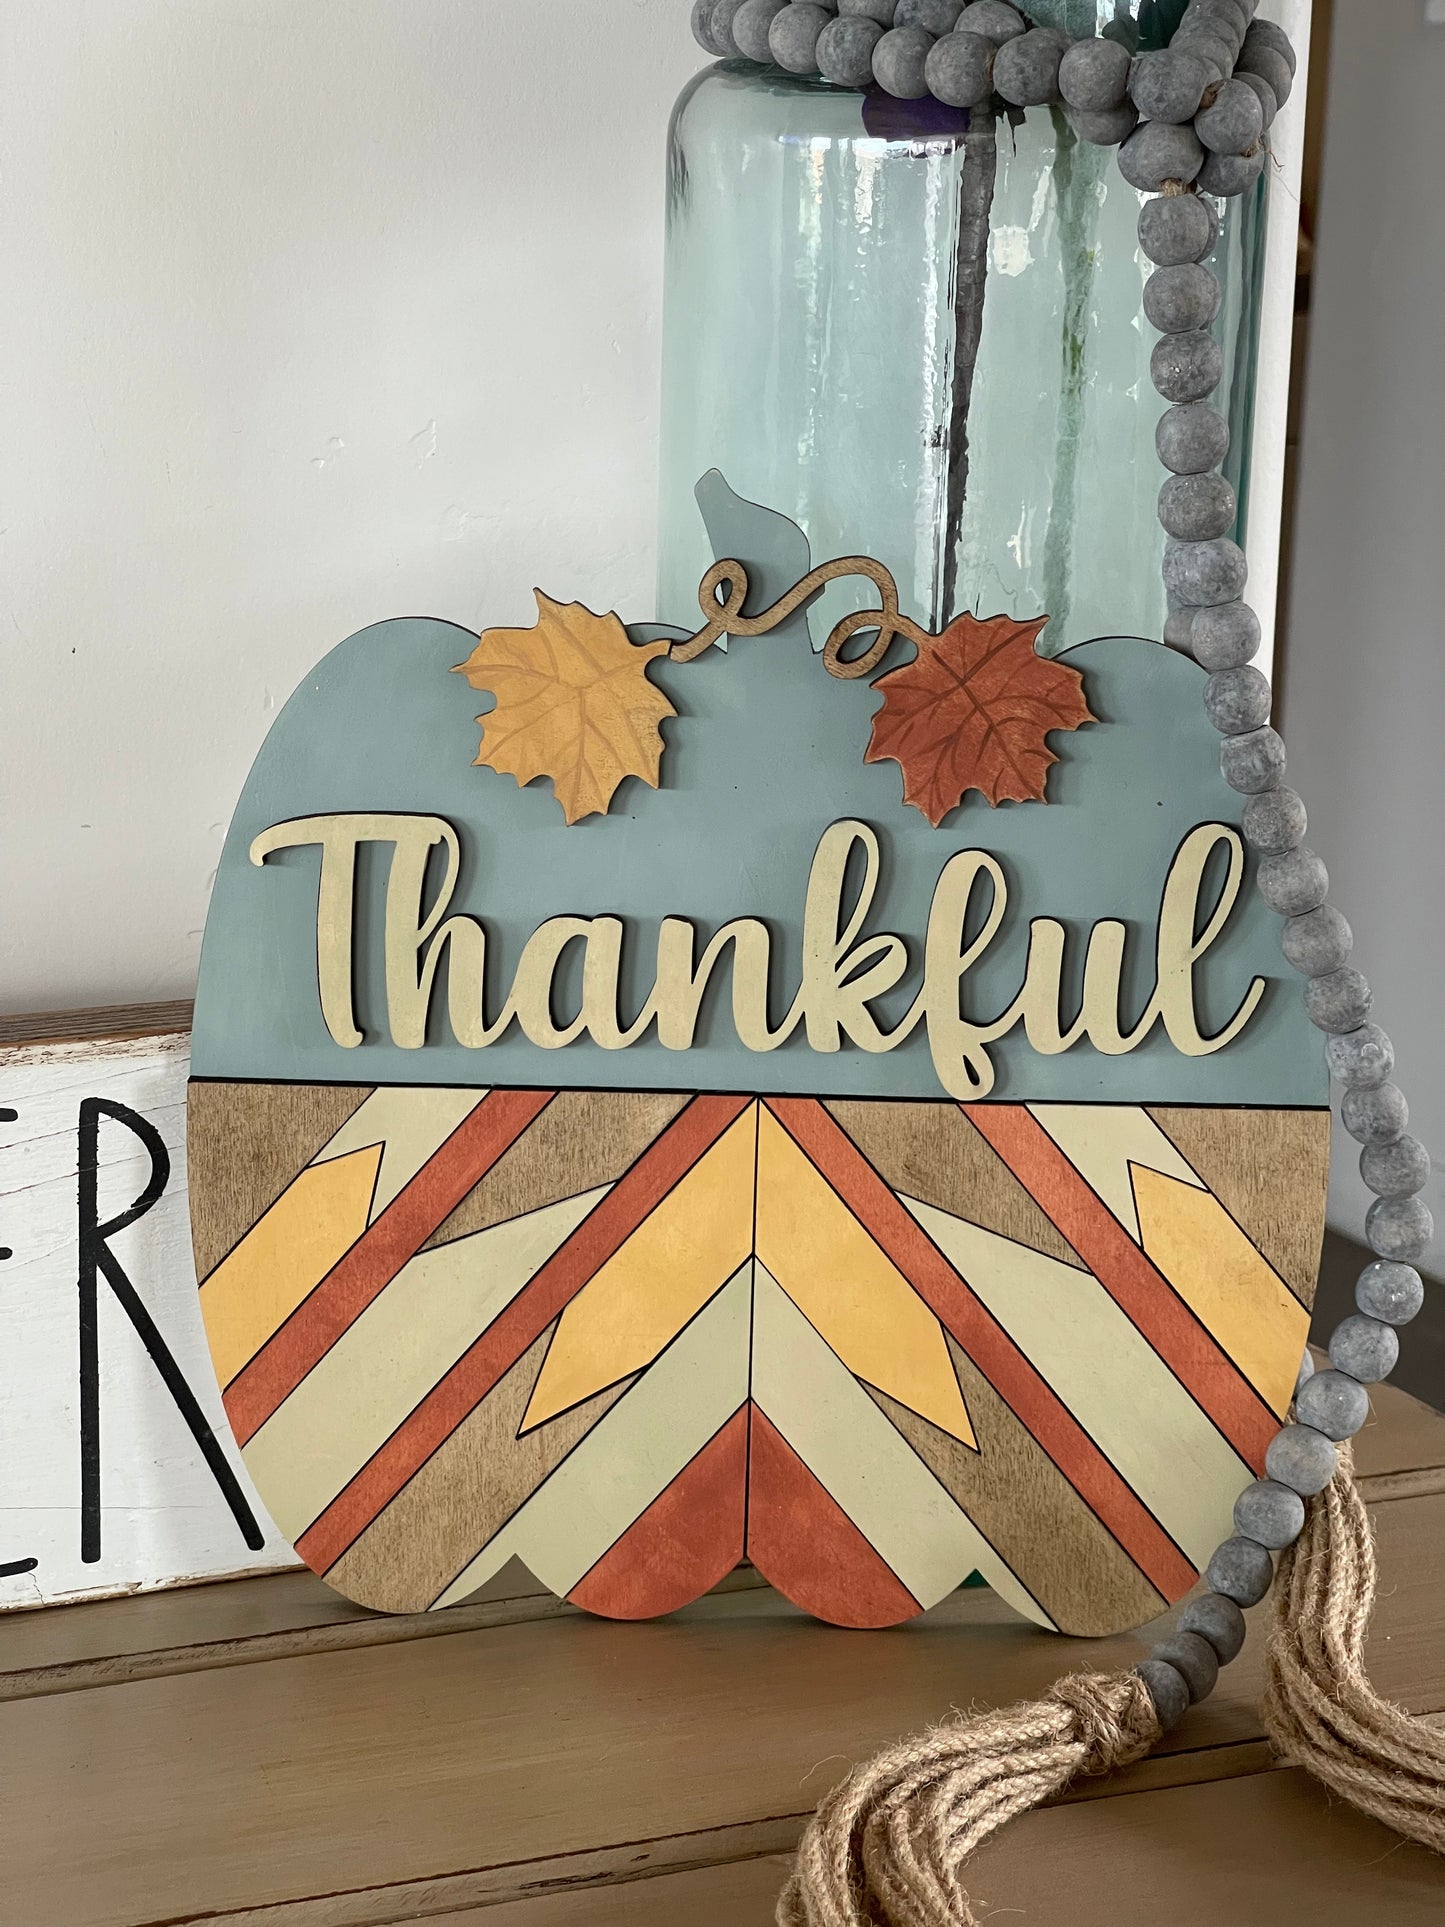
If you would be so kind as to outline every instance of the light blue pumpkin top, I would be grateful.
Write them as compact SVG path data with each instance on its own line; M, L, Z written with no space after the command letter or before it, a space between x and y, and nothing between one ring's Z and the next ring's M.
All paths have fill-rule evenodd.
M912 1002L931 895L943 864L959 849L985 848L1002 864L1010 891L1006 919L985 956L966 974L965 1007L979 1022L1003 1012L1021 986L1031 916L1065 923L1075 1000L1089 929L1106 916L1130 925L1123 1017L1139 1013L1152 990L1159 895L1174 851L1199 822L1238 822L1238 801L1219 776L1217 738L1202 712L1202 670L1154 641L1109 636L1069 650L1098 723L1050 739L1060 759L1048 774L1047 803L989 806L974 792L935 829L903 800L899 766L862 761L880 694L870 683L829 677L800 616L765 638L740 639L689 664L653 663L650 674L673 702L660 790L628 778L607 813L567 827L546 780L526 786L475 763L483 698L451 669L473 650L473 636L442 620L400 619L372 625L331 651L290 699L272 727L244 789L225 843L206 928L192 1042L192 1074L202 1077L320 1082L753 1091L884 1098L941 1097L922 1026L891 1054L812 1052L801 1030L770 1054L751 1053L732 1033L727 968L719 968L692 1050L666 1050L651 1033L624 1051L604 1051L585 1036L559 1051L536 1047L516 1029L480 1051L453 1041L440 985L427 1046L402 1050L387 1038L380 933L389 852L368 847L358 864L355 1008L366 1041L350 1050L333 1043L321 1016L315 956L319 850L287 850L253 866L248 849L259 832L288 819L337 811L439 814L459 831L464 868L449 910L481 919L495 967L487 1002L499 1008L526 938L549 915L616 915L626 922L622 1011L637 1010L651 984L656 923L668 914L693 920L701 943L727 920L759 916L774 934L775 1017L785 1011L797 984L803 899L815 846L829 823L856 817L879 832L884 869L867 927L905 936L915 968L875 1012L895 1022ZM1235 1042L1209 1057L1184 1057L1159 1027L1132 1054L1107 1058L1084 1040L1059 1057L1036 1055L1019 1027L992 1046L996 1100L1315 1105L1328 1101L1322 1051L1278 947L1278 922L1254 891L1251 869L1229 924L1197 969L1199 1025L1208 1034L1228 1022L1256 975L1269 980L1260 1008ZM741 502L714 476L698 490L715 551L748 563L758 609L807 572L808 544L791 522ZM578 970L558 972L559 1010L575 1009ZM493 623L525 623L522 611L496 610Z

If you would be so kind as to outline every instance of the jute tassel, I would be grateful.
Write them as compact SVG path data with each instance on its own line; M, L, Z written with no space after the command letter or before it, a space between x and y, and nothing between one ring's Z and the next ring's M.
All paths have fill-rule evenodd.
M1338 1469L1330 1485L1311 1503L1303 1533L1279 1564L1274 1593L1274 1616L1268 1644L1264 1719L1272 1744L1283 1759L1303 1767L1349 1803L1437 1852L1445 1852L1445 1734L1379 1697L1364 1670L1364 1646L1376 1590L1376 1565L1372 1529L1353 1477L1352 1455L1347 1445L1340 1448Z
M891 1747L854 1773L824 1801L805 1833L792 1877L777 1906L778 1927L958 1927L975 1921L961 1881L961 1865L974 1848L1009 1820L1052 1797L1083 1773L1104 1773L1145 1756L1162 1732L1149 1693L1136 1673L1070 1676L1056 1683L1042 1700L950 1722Z
M975 1927L961 1875L966 1856L1009 1820L1060 1794L1078 1775L1104 1773L1143 1757L1162 1734L1152 1700L1137 1674L1074 1675L1056 1683L1042 1700L946 1723L887 1750L856 1771L825 1800L804 1834L794 1871L776 1910L779 1927ZM1445 1736L1379 1698L1365 1676L1362 1651L1375 1593L1376 1566L1369 1522L1353 1480L1352 1457L1346 1445L1331 1485L1310 1504L1304 1533L1280 1564L1275 1590L1264 1716L1273 1745L1285 1760L1303 1766L1350 1803L1437 1851L1445 1852Z

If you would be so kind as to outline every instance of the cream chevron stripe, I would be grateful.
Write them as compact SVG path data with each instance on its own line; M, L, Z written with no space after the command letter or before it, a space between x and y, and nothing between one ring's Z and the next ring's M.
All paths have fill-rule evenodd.
M311 1160L315 1166L367 1146L382 1145L382 1160L370 1211L374 1220L488 1094L486 1088L423 1087L378 1087Z
M1049 1617L760 1262L754 1260L753 1400L913 1597L926 1609L954 1589L974 1570L1023 1615L1052 1629Z
M465 1600L515 1556L557 1596L566 1596L748 1398L751 1260L738 1271L491 1540L482 1547L433 1604L438 1609Z
M1254 1474L1094 1276L905 1196L905 1205L1193 1564L1200 1568L1229 1531L1233 1501Z
M1146 1167L1198 1189L1203 1188L1197 1174L1141 1106L1090 1104L1036 1104L1025 1107L1137 1243L1141 1238L1130 1165Z
M243 1457L279 1528L293 1540L302 1534L608 1192L606 1185L414 1256L317 1363L243 1448Z

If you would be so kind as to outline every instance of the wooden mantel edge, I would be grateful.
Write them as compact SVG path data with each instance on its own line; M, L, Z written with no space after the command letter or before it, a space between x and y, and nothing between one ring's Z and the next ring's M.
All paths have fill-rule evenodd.
M8 1016L0 1016L0 1047L21 1047L28 1045L130 1040L188 1032L192 1024L193 1003L188 999L167 1002L110 1006L79 1010Z

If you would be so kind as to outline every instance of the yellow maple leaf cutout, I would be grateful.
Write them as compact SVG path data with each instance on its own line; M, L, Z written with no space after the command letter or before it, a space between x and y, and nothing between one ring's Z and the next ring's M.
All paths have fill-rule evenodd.
M663 745L660 722L678 713L667 697L648 680L647 664L671 650L668 641L633 644L616 614L596 615L579 603L561 604L537 589L538 621L532 629L485 629L467 662L454 666L473 687L495 695L496 708L476 719L484 730L476 764L513 776L521 786L540 776L549 777L568 825L595 813L605 813L619 784L631 774L657 789Z

